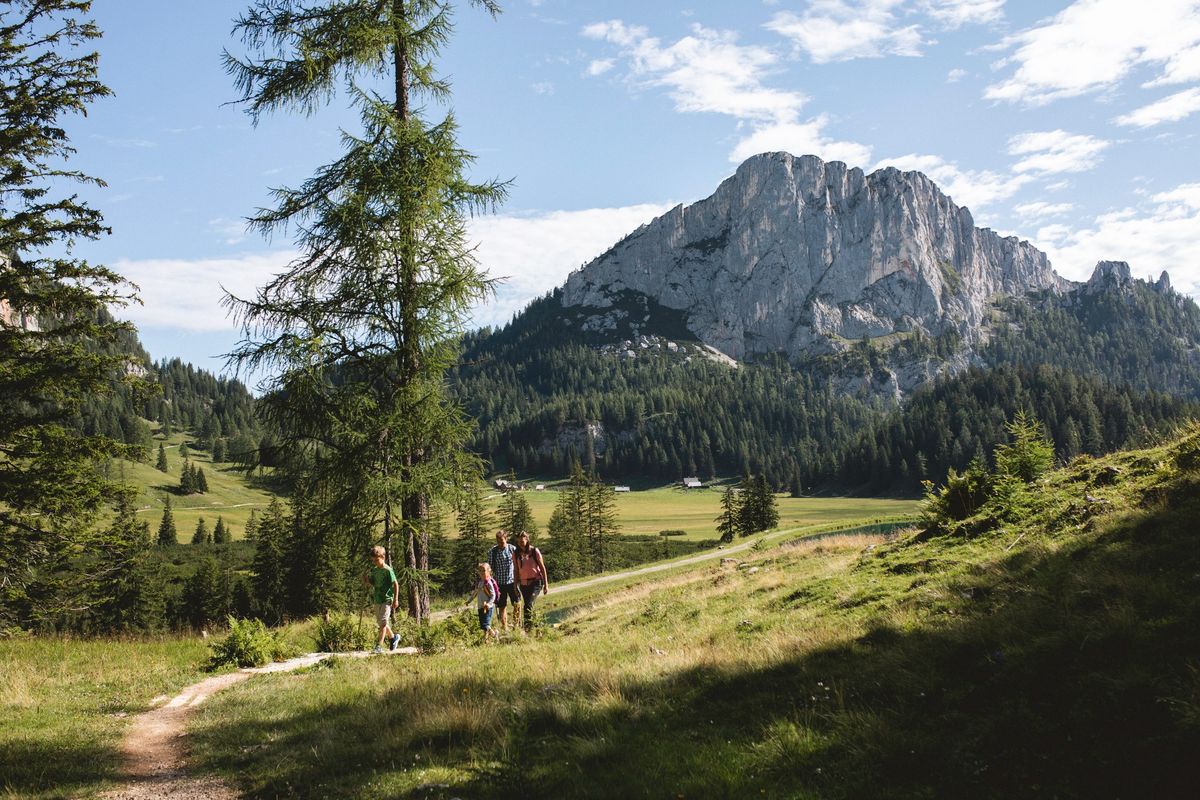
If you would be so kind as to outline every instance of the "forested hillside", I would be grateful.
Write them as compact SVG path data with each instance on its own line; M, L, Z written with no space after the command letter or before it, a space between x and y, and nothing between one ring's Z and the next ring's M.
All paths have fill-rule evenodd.
M1146 441L1147 435L1200 412L1200 311L1194 302L1163 286L1134 280L1085 285L1063 295L1041 294L995 301L984 347L968 353L957 336L863 339L840 356L793 364L772 356L733 368L707 358L676 319L636 343L613 341L629 331L581 331L562 310L557 292L535 302L506 327L469 336L455 385L469 412L479 420L476 448L499 470L564 475L572 459L595 464L601 475L628 481L765 472L777 489L808 490L912 491L925 478L937 480L1004 441L1004 421L1024 408L1046 423L1061 460L1082 453L1099 454ZM888 371L919 363L939 365L957 358L975 365L964 372L934 380L897 406L879 388L888 385Z

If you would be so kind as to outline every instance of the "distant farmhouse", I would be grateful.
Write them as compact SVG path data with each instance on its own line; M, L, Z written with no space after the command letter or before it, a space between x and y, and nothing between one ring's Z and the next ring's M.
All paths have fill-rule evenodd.
M704 488L703 484L698 477L686 477L681 480L681 484L684 489L697 489Z
M526 489L525 485L504 479L498 478L494 480L493 484L495 488L502 492L523 491Z
M624 485L619 485L614 487L614 492L626 493L631 491L631 487Z

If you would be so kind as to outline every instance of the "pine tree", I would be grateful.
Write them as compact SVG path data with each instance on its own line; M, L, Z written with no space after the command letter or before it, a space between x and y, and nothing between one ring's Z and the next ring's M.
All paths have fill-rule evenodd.
M565 578L584 574L586 570L587 530L586 496L587 479L576 461L572 466L570 483L559 492L559 496L547 527L547 533L553 546L555 572Z
M612 486L606 485L593 477L586 489L586 534L593 571L603 572L609 565L609 540L617 534L617 521L615 503L615 494Z
M190 450L185 441L179 445L179 456L185 460L189 459L190 455Z
M159 471L165 473L169 472L169 467L165 449L162 443L160 441L158 448L158 453L156 467Z
M779 515L776 498L765 474L759 474L756 479L757 523L759 531L769 530L777 526L779 521Z
M212 445L212 460L214 464L226 462L226 448L225 439L221 438L217 438Z
M111 93L97 78L98 55L86 49L102 33L86 16L91 3L79 0L19 0L0 5L0 299L0 518L0 632L33 622L29 614L50 616L70 605L72 574L63 568L96 533L91 524L101 510L115 499L116 488L97 466L115 456L137 459L139 449L98 433L81 434L71 423L85 403L108 394L122 382L141 383L126 377L127 356L110 347L102 347L133 326L114 322L104 309L130 301L134 289L114 271L71 256L76 245L110 233L100 213L78 199L72 184L103 186L103 182L63 165L74 152L66 132L71 115L84 115L89 104Z
M211 556L202 560L193 576L186 582L183 595L188 621L198 629L223 621L230 611L232 596L232 576Z
M269 624L279 624L282 620L287 597L285 580L284 547L289 528L282 504L274 498L256 527L255 550L251 568L253 576L252 590L257 616Z
M1017 413L1012 421L1006 426L1011 442L997 447L994 453L997 474L1014 477L1028 484L1034 481L1053 465L1054 457L1054 448L1047 438L1042 424L1023 410Z
M196 493L196 484L194 472L191 463L185 459L181 472L180 483L180 492L184 495L190 495Z
M739 529L740 512L737 495L732 487L727 487L722 495L721 502L722 512L716 520L717 524L717 531L720 535L720 541L724 543L732 542Z
M500 511L499 527L509 533L510 540L523 531L530 535L531 541L536 538L537 528L529 503L522 492L516 491L510 491L505 493Z
M212 536L212 540L214 544L222 545L230 543L232 540L231 534L223 521L223 517L219 516L215 525Z
M195 545L211 544L213 539L202 516L198 521L191 542Z
M161 593L147 557L151 544L148 523L137 519L132 502L132 492L126 492L118 499L115 519L105 535L99 538L90 553L93 557L79 582L84 595L76 607L92 606L89 616L92 629L105 632L129 632L153 630L161 626L164 611Z
M483 496L478 484L474 483L464 491L457 514L458 539L455 545L453 562L448 586L455 592L468 590L475 582L477 564L486 558L489 536L494 524L493 520L484 503Z
M464 450L469 431L462 413L446 393L443 376L456 357L456 342L475 303L490 294L492 284L474 258L464 222L465 214L495 206L504 196L503 184L472 184L463 176L471 158L457 144L454 118L430 125L410 103L412 93L446 96L447 84L434 77L433 61L450 34L450 2L404 0L367 4L327 0L306 5L290 0L259 0L235 25L252 52L249 58L224 57L252 118L278 110L315 111L343 84L361 114L364 132L344 137L345 154L296 189L277 190L277 208L261 212L251 222L265 234L291 227L300 256L249 301L228 298L248 338L230 357L236 364L273 375L271 390L260 403L266 418L292 448L283 455L325 484L326 514L363 519L381 508L384 543L391 553L393 537L402 537L410 615L421 621L428 613L428 513L433 496L461 486L471 464ZM378 79L386 75L395 91L389 99L380 95ZM493 0L474 0L494 15L500 10ZM319 445L323 459L301 459Z
M195 469L193 476L195 489L196 493L207 493L209 489L206 478L202 468L197 466Z
M258 528L258 520L257 511L252 509L247 519L244 531L244 540L248 542L253 542L256 540Z
M173 517L170 497L166 497L164 501L164 508L157 535L157 542L160 547L168 547L176 545L178 541L176 528Z

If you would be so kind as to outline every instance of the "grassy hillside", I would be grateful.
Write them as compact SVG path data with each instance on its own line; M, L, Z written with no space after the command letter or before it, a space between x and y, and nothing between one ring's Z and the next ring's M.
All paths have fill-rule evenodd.
M456 647L414 660L380 659L246 683L204 705L193 730L198 764L227 775L254 796L482 797L511 792L530 797L1191 797L1200 775L1200 586L1200 427L1168 445L1077 463L1048 477L1019 519L975 538L910 536L891 543L857 538L759 549L740 563L691 569L651 582L548 603L558 627L482 650Z
M209 453L190 448L188 457L192 464L203 469L210 491L206 493L183 496L178 491L183 464L179 448L187 436L177 433L165 440L156 436L149 463L118 462L114 469L117 477L136 487L139 493L135 503L139 515L150 523L152 531L156 531L162 514L165 500L169 495L180 541L188 543L199 519L204 517L210 532L219 514L223 517L235 540L243 538L246 521L251 511L256 509L260 512L267 506L274 495L258 478L250 477L229 463L213 464ZM169 470L166 474L155 468L158 442L164 442Z

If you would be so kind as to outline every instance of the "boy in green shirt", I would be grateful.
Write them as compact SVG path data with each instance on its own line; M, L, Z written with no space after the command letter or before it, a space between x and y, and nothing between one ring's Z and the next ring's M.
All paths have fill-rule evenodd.
M399 584L393 569L386 562L386 549L381 546L376 546L371 549L374 568L361 576L363 583L372 587L379 634L377 644L373 652L382 654L385 638L390 640L390 650L395 650L400 640L399 634L393 632L389 624L392 612L399 604Z

